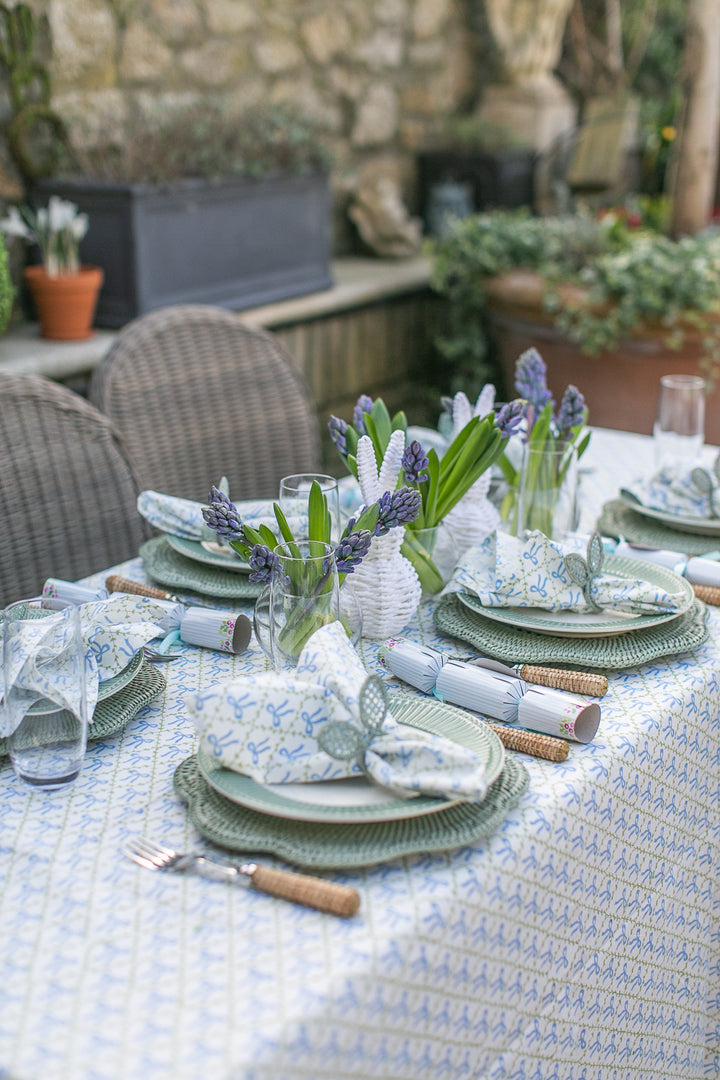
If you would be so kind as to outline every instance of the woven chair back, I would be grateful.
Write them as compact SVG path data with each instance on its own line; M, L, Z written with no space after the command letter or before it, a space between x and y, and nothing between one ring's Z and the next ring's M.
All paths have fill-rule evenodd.
M293 473L320 470L320 445L318 421L309 391L289 356L271 334L245 325L236 314L205 305L178 305L149 313L124 328L92 376L89 400L110 417L124 440L143 488L205 502L210 486L227 475L232 499L276 497L281 477Z
M135 556L150 532L135 508L139 485L112 423L70 389L39 376L0 374L0 605L38 593L47 577L75 580Z

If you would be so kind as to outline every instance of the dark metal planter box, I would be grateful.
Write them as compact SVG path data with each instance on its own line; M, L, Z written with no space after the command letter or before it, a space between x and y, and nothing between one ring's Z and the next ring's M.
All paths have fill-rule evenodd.
M536 155L535 150L504 150L493 152L464 147L421 150L417 155L419 203L426 229L429 225L428 212L430 188L448 181L471 185L474 212L497 207L513 207L532 206L534 194L534 174Z
M37 188L37 199L45 201L51 193L71 200L90 216L90 228L80 247L83 262L101 266L106 274L95 321L99 326L118 327L152 309L179 303L211 303L234 311L325 289L333 285L330 270L332 218L328 177L324 173L301 176L273 176L260 179L230 178L219 181L189 180L162 187L146 184L102 184L83 181L43 181Z

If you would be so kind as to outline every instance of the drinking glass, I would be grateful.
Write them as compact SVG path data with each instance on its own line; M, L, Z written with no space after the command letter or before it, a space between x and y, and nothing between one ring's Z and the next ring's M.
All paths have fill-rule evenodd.
M305 473L286 476L280 482L278 502L290 525L295 536L303 536L308 534L308 498L313 482L317 482L326 498L331 527L330 538L336 541L340 538L340 509L339 492L337 479L328 475Z
M702 377L691 375L666 375L661 378L657 417L653 428L655 464L656 471L667 465L685 465L689 467L699 458L704 442L705 399L706 383Z
M2 621L2 649L4 684L4 718L8 735L8 751L17 776L33 787L48 791L65 788L76 780L81 770L87 739L87 685L86 648L82 634L79 607L71 606L47 615L41 607L41 598L16 602L4 610Z
M547 442L536 446L525 444L520 474L516 534L520 537L525 530L538 530L550 538L559 540L577 528L578 520L577 477L577 454L573 443L559 442Z

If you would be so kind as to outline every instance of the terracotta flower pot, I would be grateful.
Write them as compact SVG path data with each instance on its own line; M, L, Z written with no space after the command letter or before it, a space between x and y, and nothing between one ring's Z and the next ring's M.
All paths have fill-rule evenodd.
M85 340L93 335L92 325L100 289L103 282L103 271L98 267L84 266L76 273L49 277L41 265L26 267L24 276L33 298L41 325L42 337L55 340Z
M595 426L651 434L657 409L661 376L669 374L701 374L700 361L704 353L702 335L690 326L684 327L685 339L680 349L671 349L666 342L668 331L658 326L657 332L647 329L619 343L616 349L594 356L585 355L579 347L554 327L552 316L542 309L543 284L538 274L523 269L487 281L487 312L496 344L507 393L512 396L516 359L526 348L536 346L546 364L549 386L557 402L570 382L582 391L588 406L589 422ZM707 396L705 433L706 443L720 444L720 386L716 385ZM581 293L575 286L567 286L559 291L570 302Z

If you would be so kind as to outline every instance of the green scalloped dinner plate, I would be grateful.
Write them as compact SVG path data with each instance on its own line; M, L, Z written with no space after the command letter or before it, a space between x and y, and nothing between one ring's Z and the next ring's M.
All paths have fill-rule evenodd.
M675 531L685 532L700 535L720 537L720 519L681 516L646 506L627 490L621 489L619 493L620 499L626 507L643 516L659 521Z
M308 784L263 785L247 777L217 765L208 755L198 750L197 762L201 775L214 790L232 802L261 813L290 820L320 823L355 824L402 820L443 811L458 801L420 795L409 798L400 797L362 777ZM504 766L505 750L498 736L486 725L454 707L400 692L391 697L390 706L393 716L399 723L444 736L474 751L486 762L488 786L497 779Z
M249 564L237 553L231 548L223 548L211 541L194 541L178 537L167 533L166 538L170 546L178 553L188 558L201 563L225 570L248 574L250 570Z
M487 619L508 625L519 630L527 630L554 636L595 638L615 636L665 624L679 617L682 613L673 612L654 615L603 612L552 612L537 608L510 607L504 608L484 606L475 594L457 593L458 598L464 606ZM604 559L603 569L617 576L635 579L639 577L653 585L672 592L682 591L691 603L694 596L691 585L685 579L666 568L638 560L610 555Z

